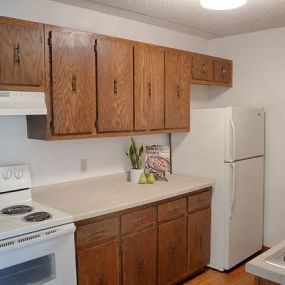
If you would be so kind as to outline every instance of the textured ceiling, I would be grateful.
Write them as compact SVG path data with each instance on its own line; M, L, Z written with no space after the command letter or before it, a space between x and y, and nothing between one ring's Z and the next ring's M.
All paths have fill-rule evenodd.
M247 4L240 8L227 11L215 11L207 10L201 7L198 0L55 0L55 1L83 7L144 22L187 33L209 39L251 32L285 26L285 0L248 0Z

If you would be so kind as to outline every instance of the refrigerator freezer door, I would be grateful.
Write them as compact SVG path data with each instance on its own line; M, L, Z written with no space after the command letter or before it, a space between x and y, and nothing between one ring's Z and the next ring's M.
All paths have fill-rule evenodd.
M225 163L226 173L227 196L226 203L226 223L225 227L226 231L226 260L225 269L227 270L231 268L255 253L262 249L263 239L263 181L264 161L263 157L259 157L240 161L233 163Z
M256 108L256 109L228 107L226 109L226 148L225 161L232 162L238 160L245 159L258 156L262 156L264 153L264 110Z

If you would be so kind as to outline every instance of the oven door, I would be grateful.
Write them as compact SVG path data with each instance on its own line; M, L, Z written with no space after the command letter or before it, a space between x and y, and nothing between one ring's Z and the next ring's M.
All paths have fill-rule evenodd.
M0 285L30 285L34 284L38 285L42 284L53 285L65 284L72 285L76 285L76 276L75 253L74 236L75 226L71 224L61 226L5 240L0 241Z

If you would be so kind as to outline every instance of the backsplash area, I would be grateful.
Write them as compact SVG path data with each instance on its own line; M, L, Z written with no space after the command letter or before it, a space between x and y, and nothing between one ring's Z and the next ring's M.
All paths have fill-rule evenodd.
M123 137L60 141L41 141L28 139L26 131L26 118L23 116L2 116L0 122L0 165L26 163L30 166L32 175L32 186L47 185L86 178L126 172L130 167L129 162L125 154L130 141L130 137ZM139 136L135 137L137 142L149 145L156 144L161 144L168 145L168 135L153 135L151 136ZM81 173L80 164L81 159L87 159L87 171Z

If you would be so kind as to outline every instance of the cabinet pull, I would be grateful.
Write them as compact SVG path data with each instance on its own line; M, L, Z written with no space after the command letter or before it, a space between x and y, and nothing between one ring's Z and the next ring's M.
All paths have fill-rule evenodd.
M117 80L114 80L113 85L114 85L113 89L114 87L114 95L117 95Z
M177 97L180 98L180 88L178 84L177 87Z
M205 64L203 64L203 68L202 73L205 74L207 70L207 65Z
M134 221L134 224L137 225L142 225L144 222L144 218L140 218L142 219L138 219Z
M74 73L72 76L72 92L75 93L77 92L77 81L76 76Z
M148 86L148 96L151 97L151 84L149 81Z
M222 67L222 75L225 75L226 74L226 70L225 67Z
M172 262L174 262L176 255L176 248L172 246L170 248L170 254Z
M94 232L95 236L96 234L100 234L106 231L105 229L101 229Z
M169 215L173 215L177 214L177 213L179 209L178 208L174 208L175 209L171 209L169 212Z
M18 65L20 65L20 47L19 43L17 43L14 49L15 51L15 60Z
M98 285L103 285L104 281L104 275L102 272L99 274L98 281Z
M138 272L141 273L144 271L144 265L143 261L139 261L138 264Z

